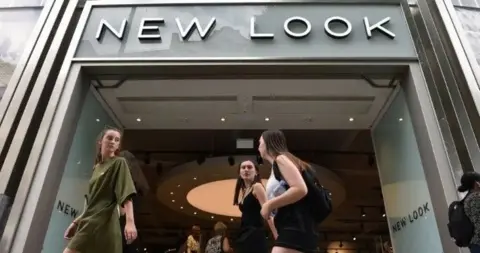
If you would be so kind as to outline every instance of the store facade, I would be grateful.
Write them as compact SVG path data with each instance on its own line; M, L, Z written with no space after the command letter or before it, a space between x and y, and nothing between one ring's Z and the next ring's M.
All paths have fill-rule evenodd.
M50 44L36 60L43 63L30 76L33 80L28 97L24 98L22 114L12 118L10 124L2 123L1 128L7 129L2 148L4 159L0 173L0 190L14 199L0 243L0 252L36 252L44 246L45 231L52 226L58 231L67 221L63 215L59 224L51 224L52 205L71 197L58 195L69 154L65 146L71 146L77 123L86 115L80 116L94 75L149 75L167 70L187 74L200 66L207 70L225 66L238 70L241 75L253 69L267 73L270 69L308 67L321 74L344 73L355 75L380 73L400 82L399 88L410 114L420 155L418 159L423 165L428 199L426 209L435 213L433 223L409 232L410 236L399 235L397 244L424 243L431 252L460 252L449 240L446 225L447 204L456 198L455 185L463 171L480 168L480 152L475 131L476 96L472 90L469 94L462 93L462 86L471 88L477 79L476 67L466 53L445 62L452 50L459 54L455 41L436 41L431 31L437 31L436 36L444 38L448 29L429 30L435 17L440 16L430 2L412 6L403 1L280 1L276 2L266 1L144 1L88 2L82 10L77 9L79 1L60 2L52 3L52 11L57 11L57 17L51 16ZM426 229L435 231L427 238L421 236ZM4 112L14 112L10 104ZM59 25L53 33L54 23ZM396 224L389 224L392 230Z

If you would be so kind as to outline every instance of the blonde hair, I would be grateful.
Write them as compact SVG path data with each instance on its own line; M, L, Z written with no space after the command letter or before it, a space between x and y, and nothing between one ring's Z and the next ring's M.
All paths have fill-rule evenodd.
M214 230L215 234L219 235L223 235L225 234L227 230L227 226L222 222L218 221L220 222L217 222L214 226Z

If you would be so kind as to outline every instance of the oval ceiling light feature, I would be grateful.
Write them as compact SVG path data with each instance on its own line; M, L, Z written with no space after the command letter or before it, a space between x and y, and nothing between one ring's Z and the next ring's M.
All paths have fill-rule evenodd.
M354 120L353 116L352 118L351 116L349 119L350 122L353 122Z
M143 120L141 118L137 118L136 120L137 122L141 122Z
M266 122L270 121L270 118L269 117L265 117L265 121L268 121Z
M227 179L207 183L200 185L194 188L188 192L186 197L189 204L198 209L211 214L234 217L240 217L241 213L237 206L232 205L233 193L233 189L235 189L236 179ZM266 185L266 179L263 179L263 184ZM215 196L211 198L205 198L205 196Z
M222 122L225 122L226 120L223 116L221 119Z

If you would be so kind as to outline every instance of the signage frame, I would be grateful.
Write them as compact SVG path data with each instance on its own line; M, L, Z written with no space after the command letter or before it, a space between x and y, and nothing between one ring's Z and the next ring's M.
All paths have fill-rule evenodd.
M407 0L307 0L202 0L200 1L190 0L107 0L105 1L87 1L78 23L70 46L75 48L71 60L73 62L194 62L198 61L203 62L214 62L251 61L255 62L260 61L305 61L305 57L251 56L253 57L89 57L76 57L79 47L93 8L98 7L131 7L162 6L168 7L181 6L211 6L234 5L272 5L270 4L281 5L316 4L344 4L390 6L397 6L402 9L405 24L411 32L412 26L412 18L407 14L410 8ZM410 31L410 39L416 52L416 56L394 57L372 57L367 59L355 57L347 58L349 57L308 57L308 61L332 61L336 62L341 61L375 61L418 62L418 53L416 48L416 44Z

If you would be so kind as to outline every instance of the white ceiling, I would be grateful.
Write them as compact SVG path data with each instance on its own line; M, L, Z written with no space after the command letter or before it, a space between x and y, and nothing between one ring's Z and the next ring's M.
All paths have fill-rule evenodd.
M278 80L270 79L205 80L179 79L174 80L127 80L117 88L108 87L113 81L101 81L105 87L96 87L106 105L126 129L266 129L271 127L286 129L369 129L394 89L374 88L363 79L299 79L295 80L289 79ZM372 80L379 85L387 85L390 80Z

